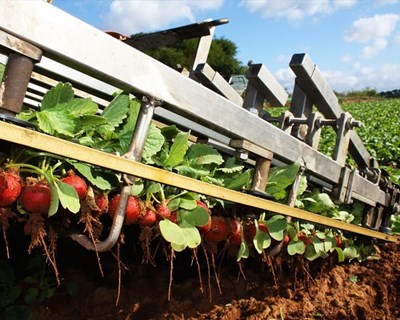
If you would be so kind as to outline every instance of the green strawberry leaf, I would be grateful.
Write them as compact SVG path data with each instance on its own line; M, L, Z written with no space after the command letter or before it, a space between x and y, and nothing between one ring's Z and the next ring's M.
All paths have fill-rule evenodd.
M182 163L184 159L185 154L188 148L188 140L190 133L188 132L181 132L176 135L176 136L174 141L170 149L169 155L164 164L165 167L169 167L172 168Z
M110 171L94 166L84 163L73 161L75 160L67 160L68 164L69 163L93 185L102 190L110 190L119 186L120 180L120 176Z
M209 145L205 144L193 144L188 149L185 157L189 164L193 165L197 165L216 164L218 165L223 163L223 159L216 149Z
M39 129L44 132L55 136L60 135L64 135L70 137L74 137L75 125L74 117L66 110L46 110L35 113L38 121Z
M69 111L72 115L76 117L80 117L86 115L94 115L97 113L98 109L98 105L94 102L93 102L91 98L81 99L83 98L74 98L67 102L68 103L63 103L63 108Z
M59 104L66 103L70 102L74 97L75 94L70 83L64 83L60 82L54 87L47 91L42 100L40 109L43 111L46 110L53 108Z
M162 131L153 124L151 124L149 130L146 140L143 152L142 159L144 163L149 164L154 164L154 160L151 158L155 155L161 150L165 141L165 139L161 132Z

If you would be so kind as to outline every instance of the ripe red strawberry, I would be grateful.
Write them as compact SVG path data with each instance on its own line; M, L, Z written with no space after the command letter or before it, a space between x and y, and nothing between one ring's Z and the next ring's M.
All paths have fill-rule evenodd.
M142 226L151 226L155 224L157 220L157 214L152 210L148 208L147 207L145 214L141 216L140 217L138 220L138 224Z
M130 195L128 199L127 207L126 208L124 224L127 225L133 224L137 222L141 214L142 210L142 206L140 203L138 198ZM120 194L116 194L111 200L109 204L109 210L108 212L112 218L115 216L118 204L120 198Z
M96 192L95 195L95 202L101 213L104 213L108 211L109 202L108 199L107 195L103 193L100 193Z
M48 185L42 182L35 182L31 181L23 189L20 196L19 201L23 208L27 211L33 213L46 213L49 211L51 199L51 194L50 189Z
M86 197L87 192L88 188L85 180L79 176L75 174L74 170L69 170L66 176L61 179L61 181L74 187L78 194L79 199L82 200Z
M0 207L5 207L9 206L15 202L20 194L22 190L22 180L18 175L11 172L1 171L0 174Z
M203 234L204 239L212 242L216 242L217 243L227 239L228 233L228 228L226 219L222 217L218 216L211 216L211 226L209 230L207 232Z

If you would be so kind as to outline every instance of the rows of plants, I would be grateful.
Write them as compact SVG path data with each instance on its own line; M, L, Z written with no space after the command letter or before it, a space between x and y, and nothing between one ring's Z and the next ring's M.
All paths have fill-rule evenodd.
M278 244L282 246L282 253L290 256L302 255L310 261L334 255L338 261L372 258L376 252L372 243L324 226L316 225L294 219L289 222L284 216L238 205L155 182L137 178L131 189L122 233L129 231L132 224L140 229L139 240L143 249L143 263L155 263L152 243L159 242L174 253L191 250L196 258L197 248L203 247L211 259L220 251L228 248L238 262L243 263L248 257L264 259ZM28 253L37 247L43 250L59 284L56 254L58 238L67 237L72 232L79 232L88 236L95 246L107 237L117 205L123 180L120 173L36 150L2 142L2 150L0 162L0 221L4 242L3 248L10 257L7 235L13 223L22 224L25 235L29 238ZM141 103L124 92L117 92L108 106L99 115L97 105L90 99L76 98L70 84L60 83L46 93L39 109L26 109L17 116L21 119L33 123L39 131L103 151L122 155L128 151ZM206 182L238 191L244 191L250 188L253 169L237 158L222 154L211 145L189 142L190 132L181 131L174 125L160 128L151 124L141 162ZM334 203L328 194L310 186L305 175L301 179L295 207L351 223L360 224L364 208L362 204L356 202L351 208ZM295 163L287 166L273 167L270 171L266 192L285 204L294 181L300 170L300 165Z

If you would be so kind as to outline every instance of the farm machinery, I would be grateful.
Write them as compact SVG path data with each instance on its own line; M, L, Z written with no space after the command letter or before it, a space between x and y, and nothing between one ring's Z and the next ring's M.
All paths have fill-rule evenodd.
M6 67L0 89L0 143L3 154L10 145L22 146L78 161L120 173L122 184L118 206L108 236L96 244L83 233L72 232L67 235L89 250L106 251L111 249L118 240L123 224L128 199L135 179L140 178L226 201L282 215L289 219L298 219L368 238L392 242L400 240L390 230L391 215L400 213L400 187L391 181L389 176L369 154L355 130L361 123L342 110L334 93L318 68L307 54L293 54L289 66L296 76L290 104L288 94L263 64L250 62L246 73L247 85L245 95L239 95L222 76L206 62L215 29L220 25L227 23L227 19L211 20L133 38L101 31L44 2L30 2L3 0L0 4L0 43L1 61ZM23 107L39 108L47 91L59 82L70 82L77 97L90 98L99 106L98 114L102 113L113 98L115 92L121 90L141 100L140 109L128 152L122 155L105 152L41 132L33 124L18 117ZM192 141L212 146L225 155L236 157L253 169L252 182L247 190L235 190L142 163L141 159L151 123L161 126L173 124L190 131ZM301 209L295 206L301 176L306 176L309 184L326 192L335 202L350 205L356 202L364 204L362 223L357 225ZM145 48L173 43L189 38L199 38L198 49L190 69L177 70L165 65L142 52ZM270 168L297 163L300 167L285 203L275 201L266 191ZM332 156L318 151L322 129L327 126L334 129L336 138ZM289 103L289 108L278 117L273 117L265 111L265 102L274 107L283 107ZM356 165L349 165L347 161L350 156Z

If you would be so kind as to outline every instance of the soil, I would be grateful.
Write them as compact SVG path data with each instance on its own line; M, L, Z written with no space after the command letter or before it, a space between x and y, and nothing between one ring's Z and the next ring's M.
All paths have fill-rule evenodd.
M199 247L195 256L192 251L186 250L175 255L171 272L170 251L162 244L152 247L155 265L142 262L143 252L135 239L126 238L119 254L121 265L116 262L117 251L100 254L101 272L95 253L87 251L69 239L61 240L57 252L58 266L62 284L53 296L40 305L35 305L31 308L33 319L53 320L92 319L106 320L110 319L169 319L173 320L216 319L232 320L239 319L384 319L389 320L400 319L400 244L390 243L379 243L380 258L361 262L355 260L339 264L334 256L309 262L300 256L289 256L283 253L273 258L267 257L263 260L252 256L241 263L236 263L235 252L220 249L218 255L205 255L204 247ZM65 289L71 283L78 291L74 294ZM174 278L170 284L170 275Z

